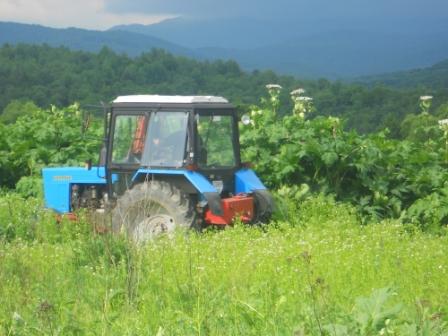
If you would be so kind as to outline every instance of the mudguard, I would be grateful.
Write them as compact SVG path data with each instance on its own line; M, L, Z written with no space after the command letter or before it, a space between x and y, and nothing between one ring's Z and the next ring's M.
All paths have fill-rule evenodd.
M244 193L250 193L256 190L266 190L266 188L252 169L241 169L235 173L235 194Z
M223 213L220 196L215 187L201 174L197 172L184 169L178 169L174 170L166 169L139 169L135 174L132 179L132 181L136 181L143 175L183 175L204 198L207 202L212 212L217 215L222 215Z

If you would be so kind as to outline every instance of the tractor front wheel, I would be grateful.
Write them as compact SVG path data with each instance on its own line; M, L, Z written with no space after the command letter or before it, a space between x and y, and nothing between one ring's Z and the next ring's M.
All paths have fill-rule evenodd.
M166 182L158 181L151 181L136 185L122 196L118 200L112 215L112 223L113 231L125 233L132 240L138 243L144 243L163 233L172 233L176 228L187 229L195 226L195 212L191 199L177 188Z

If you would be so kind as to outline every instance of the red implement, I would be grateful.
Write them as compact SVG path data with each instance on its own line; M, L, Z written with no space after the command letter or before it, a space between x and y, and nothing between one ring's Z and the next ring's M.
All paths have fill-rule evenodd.
M213 214L209 208L205 213L205 221L207 224L220 225L227 225L231 224L233 220L238 218L246 223L250 222L253 218L254 210L253 201L253 197L245 195L238 195L233 197L222 199L222 203L223 215L221 216Z

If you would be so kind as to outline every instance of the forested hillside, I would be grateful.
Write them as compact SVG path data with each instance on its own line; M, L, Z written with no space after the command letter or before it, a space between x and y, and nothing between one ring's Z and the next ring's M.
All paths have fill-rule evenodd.
M445 60L427 68L417 69L410 71L396 72L388 74L373 76L362 77L358 79L359 83L374 85L377 83L381 83L387 86L398 88L403 88L424 87L433 89L444 88L448 88L448 60Z
M368 132L389 127L392 133L398 135L400 121L408 114L418 112L418 100L421 95L429 94L434 96L432 111L437 112L442 104L448 101L448 89L444 82L426 88L422 86L401 90L389 88L378 84L370 88L362 85L328 81L324 79L313 81L296 79L290 76L281 76L269 71L244 72L234 61L199 61L172 55L162 50L154 50L135 58L118 54L104 47L98 54L46 46L12 45L4 45L0 50L0 111L4 111L1 119L12 120L23 110L14 100L31 101L41 107L46 107L52 104L66 106L76 101L82 104L97 104L101 101L108 102L117 95L146 93L159 94L209 94L225 96L243 109L249 104L255 103L264 93L264 85L268 83L280 83L284 88L281 97L285 111L290 108L289 91L302 86L313 99L318 114L337 116L347 120L346 127Z

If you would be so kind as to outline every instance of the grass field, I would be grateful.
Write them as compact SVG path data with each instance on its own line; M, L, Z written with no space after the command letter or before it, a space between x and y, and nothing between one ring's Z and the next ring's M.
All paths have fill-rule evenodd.
M316 196L303 201L296 214L289 213L288 220L276 221L263 228L246 227L241 225L225 230L161 238L149 245L137 248L121 237L94 234L86 222L56 224L52 215L41 210L37 200L24 201L12 194L0 198L0 334L11 335L448 335L448 234L431 235L393 221L361 226L352 208L322 196Z

